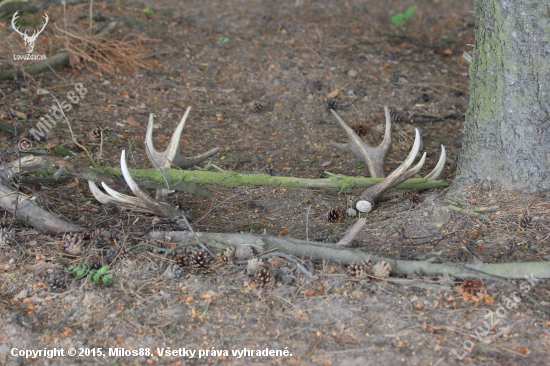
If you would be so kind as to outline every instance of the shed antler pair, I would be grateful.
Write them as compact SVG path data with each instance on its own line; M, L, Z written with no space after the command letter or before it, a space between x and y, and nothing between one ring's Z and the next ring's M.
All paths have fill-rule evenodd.
M138 185L132 177L128 169L125 158L125 151L123 150L121 154L121 169L125 180L129 187L136 196L134 197L122 194L112 189L102 181L102 186L108 194L103 193L94 182L89 181L89 188L96 199L103 204L113 203L123 208L139 212L148 213L167 218L174 218L179 215L175 207L164 201L166 194L173 192L166 189L159 189L157 192L157 200L152 199L140 189ZM159 152L155 150L152 139L153 125L153 114L150 115L149 121L146 133L146 149L149 160L153 165L159 169L167 168L174 165L184 169L192 167L216 153L220 149L216 147L204 153L190 158L184 157L179 146L182 132L187 118L191 109L189 107L172 136L169 146L164 152Z
M334 110L331 110L346 133L348 138L348 143L339 143L331 141L331 145L339 149L352 153L366 165L371 177L384 178L384 161L391 144L391 120L389 108L385 106L386 125L384 138L381 144L377 147L373 147L364 142L342 119ZM426 154L425 151L419 162L412 168L410 168L419 151L421 140L419 131L415 128L415 140L411 151L403 163L385 179L374 186L367 188L353 203L354 209L362 213L367 213L372 211L375 202L382 193L410 178L419 172L425 162ZM425 179L435 180L440 176L443 171L446 158L445 146L441 145L441 154L438 162L433 171L426 176Z

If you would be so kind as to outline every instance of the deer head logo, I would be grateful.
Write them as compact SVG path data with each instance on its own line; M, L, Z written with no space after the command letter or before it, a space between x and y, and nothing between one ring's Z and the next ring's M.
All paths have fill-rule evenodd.
M35 29L32 36L29 36L26 34L27 30L23 33L19 31L19 27L16 26L15 21L18 17L18 11L16 11L12 18L12 22L11 23L14 30L21 35L25 43L25 47L28 54L32 53L34 48L36 39L45 28L47 24L49 19L46 13L44 16L45 20L42 27L38 32Z

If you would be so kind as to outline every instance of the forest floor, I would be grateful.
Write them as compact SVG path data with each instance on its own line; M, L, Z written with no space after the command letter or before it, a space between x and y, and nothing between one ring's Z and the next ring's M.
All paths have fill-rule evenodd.
M326 172L365 177L368 171L354 156L331 147L329 140L346 142L344 133L328 110L328 100L350 126L365 125L367 142L378 145L383 138L384 106L395 107L392 148L386 162L386 172L397 168L411 149L415 128L422 129L423 147L428 156L422 175L428 174L438 160L442 143L447 148L448 160L442 178L452 184L469 95L468 65L461 55L474 41L473 1L311 1L152 1L146 5L135 1L94 2L93 19L98 26L119 19L125 26L111 37L126 58L103 52L99 64L73 56L73 67L0 84L7 105L20 116L17 124L26 133L55 103L50 95L36 95L37 88L49 90L62 102L77 84L86 88L84 97L66 113L79 140L99 157L99 143L91 131L104 129L103 166L118 167L121 150L126 149L130 168L150 168L143 142L149 114L155 115L155 145L163 148L188 106L192 108L180 143L184 154L194 155L219 146L210 163L227 170L309 178L326 178ZM339 263L305 263L316 277L308 279L283 260L269 261L273 271L291 268L292 279L267 288L256 287L242 265L218 266L205 270L177 269L171 256L145 248L118 257L111 269L114 277L109 286L101 286L63 271L81 259L63 251L63 235L41 235L15 221L15 242L3 246L0 253L0 364L13 365L108 365L234 365L548 365L550 318L524 296L510 311L501 307L513 291L500 282L486 281L476 289L491 296L465 296L462 280L447 277L411 276L427 286L423 289L375 279L351 279ZM472 263L475 256L487 263L549 261L549 194L526 195L505 191L490 182L479 182L458 192L455 201L443 189L421 192L422 202L411 204L409 192L387 195L367 218L367 225L352 245L366 252L394 259L422 260L435 253L452 263ZM196 231L232 233L245 231L328 242L337 242L356 219L348 217L340 223L327 222L326 212L346 205L347 197L360 193L356 190L283 189L276 187L230 187L209 185L210 198L178 192L170 196L186 213ZM142 241L129 233L160 224L151 216L117 211L94 200L84 180L25 187L41 206L89 229L111 228L118 244L130 248ZM89 4L47 10L51 22L37 40L35 52L52 56L64 46L59 29L66 20L71 34L88 31ZM70 138L65 123L52 127L46 138L32 143L32 151L55 155L64 148L74 153L70 161L86 166L90 163ZM28 359L11 355L13 349L76 348L78 356ZM545 306L550 304L550 288L548 280L512 280ZM23 43L7 24L0 25L2 54L23 53ZM17 140L5 133L0 134L3 161L15 160ZM467 210L498 205L483 220L448 209L451 204ZM232 350L287 350L287 356L232 356ZM401 27L392 23L391 16L417 5L416 13ZM196 351L194 357L166 356L161 349ZM107 354L116 348L143 352L135 358ZM198 358L199 351L227 351L229 355L205 356ZM22 61L2 60L3 70ZM24 15L39 25L42 14ZM0 210L5 223L11 222L11 215ZM142 37L141 48L130 40ZM3 106L1 119L10 120Z

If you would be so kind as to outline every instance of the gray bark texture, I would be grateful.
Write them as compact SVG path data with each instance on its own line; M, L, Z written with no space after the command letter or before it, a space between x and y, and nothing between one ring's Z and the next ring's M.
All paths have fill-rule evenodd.
M477 0L475 7L476 43L469 72L471 93L468 112L466 116L462 154L459 159L455 188L486 179L509 189L531 192L541 189L550 189L550 2L526 0Z

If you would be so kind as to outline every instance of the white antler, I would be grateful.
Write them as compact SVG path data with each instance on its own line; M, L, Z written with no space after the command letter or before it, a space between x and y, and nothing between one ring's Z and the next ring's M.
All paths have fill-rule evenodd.
M175 208L166 202L155 201L143 192L132 177L128 169L125 158L125 150L123 150L120 157L121 170L125 181L136 197L129 196L118 192L112 189L102 181L102 186L108 194L104 194L93 181L89 181L89 188L96 199L103 204L113 203L127 209L145 213L151 213L158 216L169 218L176 218L179 214Z

